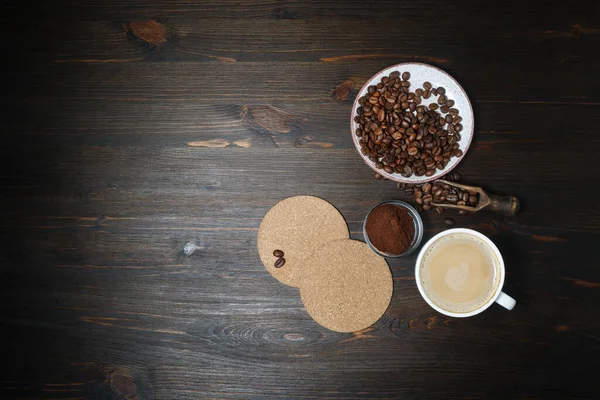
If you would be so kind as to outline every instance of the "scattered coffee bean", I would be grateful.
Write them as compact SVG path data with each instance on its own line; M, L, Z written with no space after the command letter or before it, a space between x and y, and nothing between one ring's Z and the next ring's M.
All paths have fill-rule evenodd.
M275 261L274 266L276 268L280 268L284 266L286 261L285 258L279 258Z
M281 250L277 249L273 251L273 255L278 258L280 258L284 256L284 252Z
M445 222L447 224L445 225L452 226L456 223L455 222L452 218L445 218Z

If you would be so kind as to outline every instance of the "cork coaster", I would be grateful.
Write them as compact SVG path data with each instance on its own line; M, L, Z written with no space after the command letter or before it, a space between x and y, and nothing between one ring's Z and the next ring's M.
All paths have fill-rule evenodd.
M265 216L260 226L258 234L258 249L261 260L268 272L281 282L287 285L298 287L293 271L304 267L306 258L310 257L314 250L322 244L334 240L350 238L347 225L343 217L336 208L324 200L311 196L296 196L284 200L276 204ZM277 259L272 252L277 249L282 250L286 261L283 267L275 269L274 264Z
M385 259L373 253L365 243L354 240L339 240L325 244L315 250L312 258L307 261L298 280L302 300L307 311L316 322L328 329L340 332L353 332L367 328L377 321L385 312L391 300L393 289L392 275Z

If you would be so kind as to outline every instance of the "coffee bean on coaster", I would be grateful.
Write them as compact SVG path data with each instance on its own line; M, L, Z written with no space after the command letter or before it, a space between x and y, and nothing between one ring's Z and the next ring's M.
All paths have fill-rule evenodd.
M298 276L301 298L308 313L316 322L328 329L340 332L355 332L369 327L384 314L390 303L393 291L393 282L392 275L385 259L373 253L365 243L348 239L325 243L315 250L312 257L306 261L306 265L300 270L294 271Z
M423 223L417 211L410 204L397 200L384 202L379 204L370 210L365 219L363 230L365 240L374 252L381 256L390 258L401 257L412 253L419 245L422 239L423 231Z
M298 287L293 274L295 269L304 267L306 258L310 257L314 250L322 244L335 240L349 238L349 233L347 225L343 217L335 207L326 201L312 196L297 196L283 200L270 209L261 223L258 234L258 249L261 260L268 272L281 282L291 286Z

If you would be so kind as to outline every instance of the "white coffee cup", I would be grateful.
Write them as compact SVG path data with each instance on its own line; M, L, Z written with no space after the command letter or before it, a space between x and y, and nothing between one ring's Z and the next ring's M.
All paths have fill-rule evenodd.
M495 302L509 310L513 309L516 303L514 299L500 290L503 286L505 277L505 267L503 259L500 252L493 242L484 235L474 230L461 228L447 230L436 235L427 242L422 248L417 258L415 270L415 278L419 290L422 296L429 305L437 311L443 314L454 317L468 317L478 314L482 312ZM472 311L461 313L446 310L435 304L426 292L422 284L421 270L421 266L424 256L429 248L436 242L443 237L456 234L465 234L474 236L486 244L494 254L498 262L497 269L497 283L493 293L488 301Z

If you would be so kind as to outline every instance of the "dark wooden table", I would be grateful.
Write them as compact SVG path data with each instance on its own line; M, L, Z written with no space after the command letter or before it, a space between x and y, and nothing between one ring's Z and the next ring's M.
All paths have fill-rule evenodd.
M497 399L598 398L600 345L598 244L600 239L600 210L597 196L600 112L600 7L598 2L485 1L323 1L259 0L240 1L62 0L27 6L16 0L2 7L2 145L0 243L1 398L124 399L295 399L424 398ZM420 297L414 281L414 257L391 263L395 292L386 315L370 329L352 334L333 333L317 325L305 312L296 289L279 284L261 265L256 248L257 229L265 212L282 198L300 194L316 195L331 201L346 216L353 238L362 239L361 223L369 207L384 199L410 199L390 182L376 180L354 150L347 126L352 103L361 84L382 67L407 60L439 65L462 83L472 100L476 116L476 138L460 169L465 181L523 199L523 213L512 218L486 213L455 217L458 226L476 228L493 238L505 256L507 267L506 291L519 301L512 313L495 306L470 320L447 318L433 311ZM425 239L446 228L441 215L427 213ZM189 242L201 247L189 256L182 251Z

